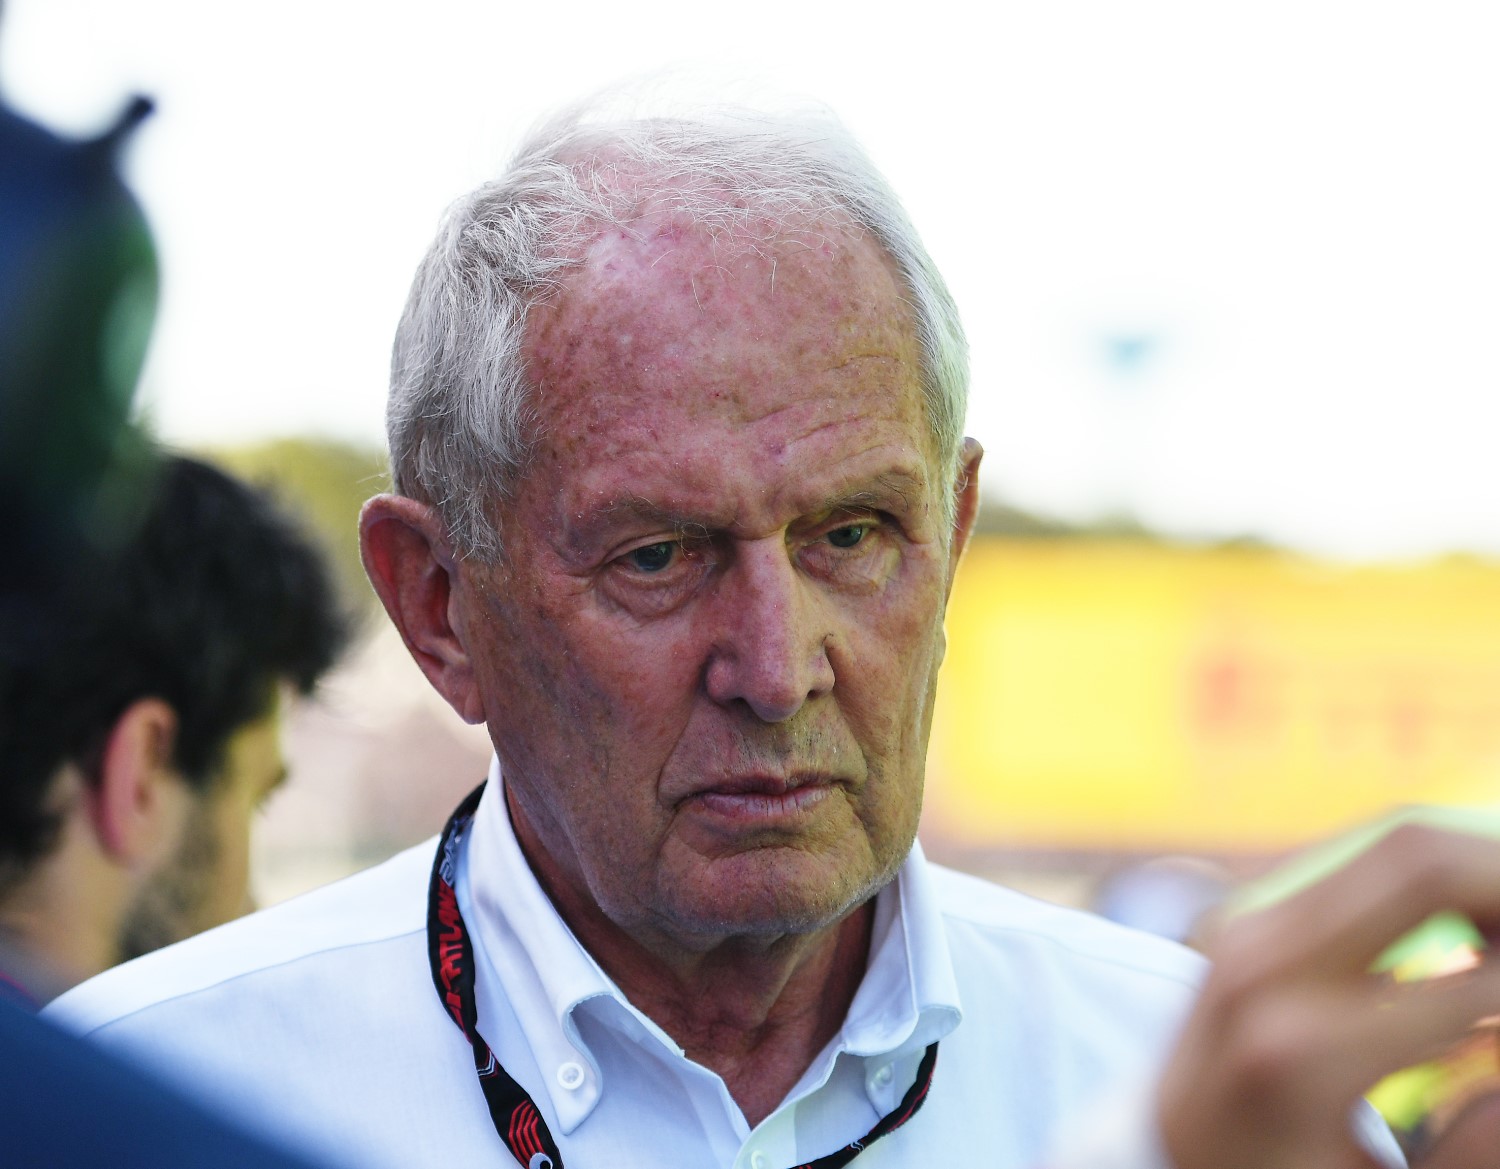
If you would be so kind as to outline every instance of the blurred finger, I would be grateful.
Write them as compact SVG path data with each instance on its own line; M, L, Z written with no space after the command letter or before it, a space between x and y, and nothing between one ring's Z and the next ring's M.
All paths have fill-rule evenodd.
M1359 1097L1390 1072L1441 1055L1468 1034L1480 1019L1500 1012L1500 963L1496 963L1425 983L1400 984L1369 974L1331 986L1298 985L1271 996L1250 996L1237 1002L1209 1003L1220 1009L1197 1013L1188 1033L1193 1051L1214 1062L1215 1075L1224 1078L1224 1093L1242 1110L1258 1113L1263 1123L1291 1123L1292 1114L1306 1114L1316 1125L1322 1118L1343 1116ZM1204 1087L1199 1073L1193 1073L1173 1090L1190 1095Z
M1321 1099L1327 1104L1350 1103L1392 1072L1443 1057L1472 1034L1481 1020L1500 1012L1500 962L1490 966L1425 983L1387 984L1383 993L1360 996L1339 996L1320 1005L1310 998L1300 1007L1300 1018L1294 1014L1280 1024L1289 1037L1301 1030L1303 1041L1299 1050L1305 1056L1310 1038L1321 1053L1316 1083L1306 1083L1298 1090L1309 1099ZM1298 1071L1287 1065L1284 1076L1294 1082ZM1289 1066L1294 1061L1289 1053L1282 1062Z
M1455 1119L1429 1152L1419 1161L1414 1163L1413 1169L1500 1169L1500 1092L1480 1098L1468 1105Z
M1465 913L1485 929L1500 924L1500 845L1492 838L1408 824L1398 827L1335 874L1276 905L1234 922L1224 933L1214 957L1246 965L1256 978L1274 978L1280 970L1303 976L1363 973L1392 942L1442 909Z

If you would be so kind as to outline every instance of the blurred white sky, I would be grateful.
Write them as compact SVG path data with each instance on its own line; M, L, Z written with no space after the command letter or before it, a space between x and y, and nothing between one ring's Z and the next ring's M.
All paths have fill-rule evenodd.
M1235 5L1188 0L1048 0L990 6L943 0L907 6L776 0L710 5L698 0L553 4L455 0L407 4L266 0L251 6L156 0L6 0L0 31L0 83L17 106L62 131L94 131L137 89L156 96L160 108L133 148L128 171L158 234L167 288L142 400L166 438L190 443L304 431L379 440L389 339L411 275L447 201L498 169L518 133L545 109L618 77L678 62L760 77L831 103L855 129L902 194L957 295L971 337L975 380L969 429L985 442L987 484L1014 503L1077 519L1119 509L1182 535L1254 533L1343 557L1397 557L1461 547L1500 553L1500 162L1500 8L1491 3L1282 0Z

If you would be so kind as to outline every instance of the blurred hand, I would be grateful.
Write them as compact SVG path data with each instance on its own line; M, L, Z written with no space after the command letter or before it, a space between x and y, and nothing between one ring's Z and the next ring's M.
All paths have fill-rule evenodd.
M1492 839L1403 825L1332 876L1277 905L1231 922L1208 950L1215 965L1159 1085L1157 1105L1163 1141L1177 1169L1367 1169L1378 1164L1357 1144L1350 1126L1351 1111L1363 1093L1387 1073L1438 1055L1482 1017L1500 1012L1500 960L1484 960L1475 970L1430 981L1399 984L1368 971L1380 952L1439 909L1465 912L1489 938L1500 923L1500 846ZM1500 1169L1500 1108L1477 1107L1466 1113L1421 1169Z
M1474 1101L1459 1114L1430 1152L1414 1169L1469 1169L1473 1166L1500 1167L1500 1093Z

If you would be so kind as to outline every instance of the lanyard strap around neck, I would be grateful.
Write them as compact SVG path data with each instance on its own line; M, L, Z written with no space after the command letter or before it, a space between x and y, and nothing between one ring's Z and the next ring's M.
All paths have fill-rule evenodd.
M477 1029L474 950L456 899L457 864L462 845L485 787L483 783L465 798L450 818L440 838L430 880L427 931L429 957L433 981L442 1004L471 1045L475 1068L495 1129L519 1164L529 1169L564 1169L563 1157L532 1097L507 1073ZM923 1105L932 1081L938 1046L936 1041L925 1050L915 1081L896 1108L884 1117L863 1138L794 1169L841 1169L873 1142L905 1124Z

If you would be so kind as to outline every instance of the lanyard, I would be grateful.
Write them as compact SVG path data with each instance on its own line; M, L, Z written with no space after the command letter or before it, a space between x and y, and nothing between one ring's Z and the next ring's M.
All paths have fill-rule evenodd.
M528 1169L564 1169L562 1154L530 1095L505 1071L477 1029L474 952L455 895L457 859L485 785L481 784L464 799L447 823L439 841L430 881L427 929L429 957L434 984L442 1004L471 1045L475 1067L495 1129L516 1160ZM894 1110L881 1119L864 1137L835 1152L798 1166L794 1169L839 1169L850 1162L868 1145L905 1124L922 1106L931 1085L938 1047L936 1041L926 1049L914 1083Z

